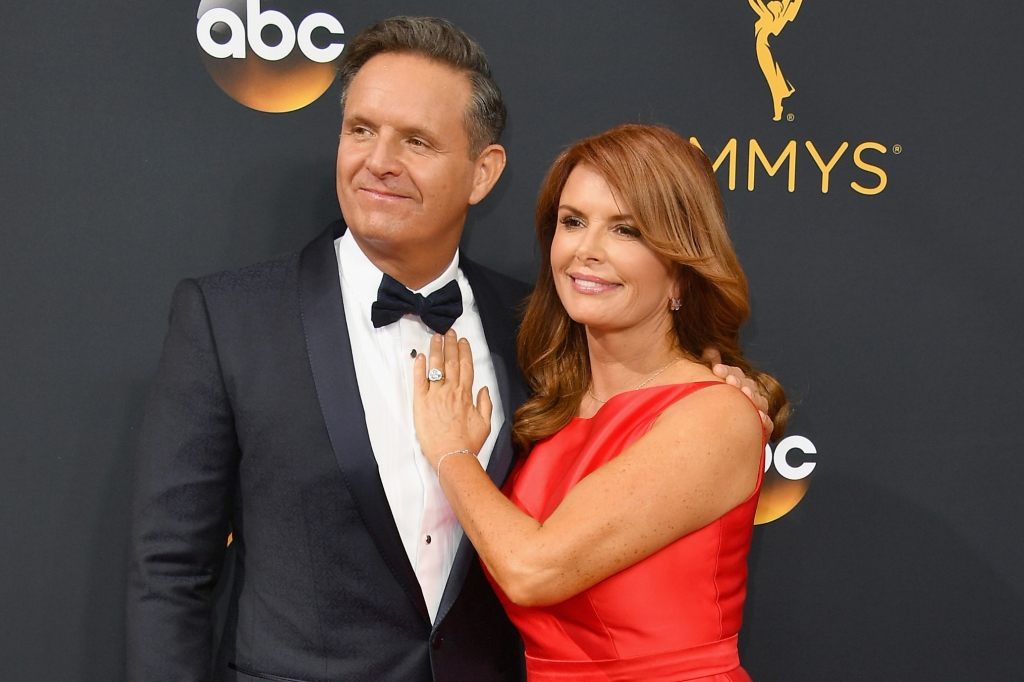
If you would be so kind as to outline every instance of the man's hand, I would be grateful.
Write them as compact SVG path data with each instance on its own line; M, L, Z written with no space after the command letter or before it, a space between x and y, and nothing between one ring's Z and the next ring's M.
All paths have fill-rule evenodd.
M743 371L737 367L723 364L720 353L717 349L709 347L703 351L702 359L710 364L714 374L722 379L727 383L738 388L750 398L759 411L763 428L765 440L769 440L774 429L774 424L767 412L769 405L767 397L762 392L759 384L745 375Z

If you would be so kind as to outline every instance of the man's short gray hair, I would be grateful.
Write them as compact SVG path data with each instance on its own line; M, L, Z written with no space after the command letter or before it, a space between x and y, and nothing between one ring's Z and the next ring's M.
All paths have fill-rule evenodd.
M499 141L506 124L507 112L499 89L493 80L487 58L479 44L463 31L447 20L431 17L398 16L383 20L362 31L347 47L338 73L342 89L341 101L344 108L348 88L357 73L372 57L386 53L408 53L425 57L466 72L470 80L472 93L465 116L464 125L469 138L469 154L473 159L488 145Z

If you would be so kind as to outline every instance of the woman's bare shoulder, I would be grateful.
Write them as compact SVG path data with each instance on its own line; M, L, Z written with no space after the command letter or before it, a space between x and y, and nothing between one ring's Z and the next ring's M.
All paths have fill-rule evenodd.
M751 444L760 446L763 432L759 412L751 401L741 390L722 381L708 370L709 378L703 378L698 381L709 383L672 404L659 416L652 428L652 433L656 431L682 439L716 438L722 445L731 444L740 445Z

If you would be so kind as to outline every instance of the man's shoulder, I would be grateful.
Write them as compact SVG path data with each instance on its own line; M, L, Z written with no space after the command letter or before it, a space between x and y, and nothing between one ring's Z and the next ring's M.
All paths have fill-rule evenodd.
M172 297L170 317L171 323L177 317L204 319L222 334L227 330L234 329L270 331L281 328L286 320L297 320L299 315L298 290L298 253L289 253L280 255L263 262L243 267L213 273L196 278L188 278L179 282Z
M205 295L244 295L250 293L264 293L269 290L280 291L288 282L296 280L299 258L299 252L288 252L262 262L238 268L213 273L196 278L196 283Z
M172 296L171 317L186 310L202 310L204 314L220 320L231 319L245 319L278 314L280 310L297 307L299 253L286 253L257 264L213 273L195 278L185 278L178 283Z

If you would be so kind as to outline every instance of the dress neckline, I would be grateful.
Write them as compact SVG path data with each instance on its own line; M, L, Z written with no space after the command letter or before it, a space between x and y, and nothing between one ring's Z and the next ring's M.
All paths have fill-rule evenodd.
M621 392L612 396L600 406L596 412L589 417L584 417L577 415L573 416L573 421L580 420L585 421L589 421L595 418L609 405L614 401L622 396L637 394L656 389L683 387L702 384L724 384L727 382L721 381L704 380L706 381L693 381L652 385Z

